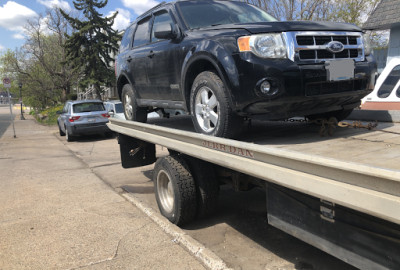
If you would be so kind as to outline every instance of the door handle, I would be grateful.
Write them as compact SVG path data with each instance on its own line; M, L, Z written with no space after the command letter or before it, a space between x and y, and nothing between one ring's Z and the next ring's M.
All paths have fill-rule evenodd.
M147 55L147 57L152 58L156 55L155 54L153 51L149 51L151 52Z
M130 55L127 59L127 62L131 62L132 61L132 57Z

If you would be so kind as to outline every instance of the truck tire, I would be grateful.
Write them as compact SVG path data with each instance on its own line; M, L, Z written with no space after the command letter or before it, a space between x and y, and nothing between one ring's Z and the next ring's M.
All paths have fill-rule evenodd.
M352 113L353 109L349 109L345 110L342 110L325 113L322 114L310 115L306 117L310 120L314 120L323 118L328 119L334 117L339 121L341 121L345 119Z
M146 108L140 108L137 104L135 94L133 89L131 85L129 84L125 84L122 89L122 101L124 109L124 114L126 119L132 121L143 122L147 122L147 112Z
M235 137L239 132L243 123L243 118L235 114L232 110L229 104L229 93L218 75L210 71L204 71L195 78L191 91L190 101L191 113L194 126L197 132L213 136L231 138Z
M186 224L194 220L196 213L197 203L195 182L184 159L178 155L159 158L155 165L153 176L155 194L160 213L171 222L179 226Z
M216 211L218 202L219 189L219 185L213 165L197 158L187 157L188 163L196 184L197 208L196 216L199 218L203 218L212 214Z

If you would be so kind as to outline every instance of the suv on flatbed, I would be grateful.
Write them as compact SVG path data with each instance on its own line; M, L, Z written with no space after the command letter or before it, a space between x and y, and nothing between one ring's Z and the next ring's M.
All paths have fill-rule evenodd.
M116 63L117 89L124 106L125 119L146 122L148 111L158 109L181 109L190 113L197 131L205 134L222 137L233 137L241 130L243 121L249 118L277 120L304 115L310 119L336 117L339 121L348 116L355 107L359 106L361 99L373 90L376 65L371 54L371 49L360 28L350 24L326 22L280 22L259 8L242 2L228 1L192 1L188 0L160 4L142 15L125 30Z

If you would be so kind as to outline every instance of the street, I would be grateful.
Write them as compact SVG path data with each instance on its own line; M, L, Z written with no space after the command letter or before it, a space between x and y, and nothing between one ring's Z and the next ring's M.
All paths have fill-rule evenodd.
M47 127L36 124L30 117L27 121L17 121L17 139L11 139L9 129L0 140L1 179L0 213L2 217L0 238L8 240L0 242L0 269L47 269L51 268L70 269L93 266L87 262L99 262L96 269L115 268L122 265L124 269L140 269L128 255L146 257L146 269L202 269L201 264L169 235L165 234L158 226L133 205L123 199L131 197L158 213L151 180L153 165L132 169L123 169L120 164L119 147L116 139L107 139L101 135L82 137L73 142L66 142L65 138L58 135L57 127ZM217 211L213 216L195 222L183 228L185 234L197 241L226 263L228 268L239 269L355 269L347 264L267 224L264 190L256 189L246 192L234 192L228 187L222 186ZM341 153L332 150L333 146L343 152L350 147L352 155L342 155L344 159L368 160L368 156L380 153L385 157L391 156L392 162L386 162L386 166L397 166L400 156L398 134L356 129L341 129L332 137L319 138L318 127L305 123L287 123L278 122L268 124L268 134L264 137L272 146L319 154L334 158ZM157 247L161 246L162 257L150 255L146 241ZM398 132L399 124L381 124L381 128ZM185 257L179 264L174 262L176 252ZM288 134L291 144L283 144L282 134ZM0 120L6 118L7 111L0 107ZM168 154L167 150L159 147L157 152L159 156ZM260 136L266 127L254 125ZM121 244L126 246L126 253L121 252L122 248L113 249ZM0 123L3 128L9 123L5 119ZM148 227L143 238L143 226ZM147 220L143 224L137 220ZM45 209L40 208L43 202ZM42 198L51 205L44 203Z

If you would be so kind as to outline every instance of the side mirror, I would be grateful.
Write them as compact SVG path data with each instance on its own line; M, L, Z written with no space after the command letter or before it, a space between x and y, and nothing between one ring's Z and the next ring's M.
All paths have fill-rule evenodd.
M175 39L177 36L177 34L175 30L172 25L173 24L159 24L161 25L157 25L155 28L154 34L157 39Z
M56 115L57 114L59 115L63 113L63 111L58 110L60 111L56 111Z
M112 110L111 110L107 113L111 116L114 116L115 114L116 113Z

